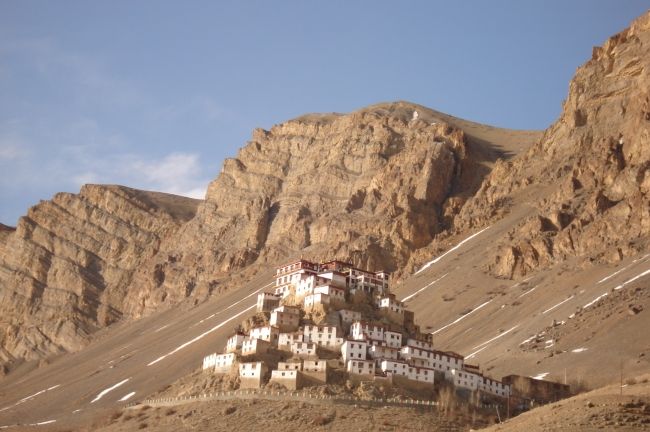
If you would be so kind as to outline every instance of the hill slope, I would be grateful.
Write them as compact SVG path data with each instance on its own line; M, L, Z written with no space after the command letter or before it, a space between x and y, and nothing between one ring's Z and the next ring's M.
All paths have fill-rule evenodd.
M0 361L0 367L17 359L38 359L54 353L77 350L85 345L94 331L121 319L124 315L138 317L132 297L126 295L134 273L147 257L155 254L162 238L168 236L194 215L199 201L155 192L145 192L119 186L85 185L78 195L62 193L31 208L26 216L21 218L16 229L2 228L0 240Z

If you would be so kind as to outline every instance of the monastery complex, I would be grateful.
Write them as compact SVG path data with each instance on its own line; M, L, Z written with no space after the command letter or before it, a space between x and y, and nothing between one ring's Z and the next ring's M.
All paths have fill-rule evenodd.
M257 313L252 320L248 320L228 339L224 353L205 356L202 369L209 373L239 375L241 388L258 388L270 383L276 383L293 390L308 386L330 383L335 373L351 381L378 381L401 387L433 390L442 385L453 385L457 391L475 392L490 397L506 398L510 396L510 386L482 374L478 367L465 363L463 355L434 348L431 334L423 333L415 323L414 316L389 290L389 274L382 271L375 272L359 269L346 262L332 261L319 264L303 259L277 268L273 290L258 294Z

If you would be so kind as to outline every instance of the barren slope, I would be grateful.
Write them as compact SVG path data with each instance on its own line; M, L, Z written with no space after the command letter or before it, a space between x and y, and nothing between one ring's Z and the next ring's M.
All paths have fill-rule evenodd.
M137 318L137 305L131 305L133 298L126 295L134 272L146 258L155 254L162 238L171 234L194 215L199 201L160 193L139 191L125 187L86 185L78 195L62 193L31 208L26 216L21 218L16 229L0 226L0 367L17 359L38 359L54 353L77 350L87 343L89 336L96 330L119 320L124 316Z

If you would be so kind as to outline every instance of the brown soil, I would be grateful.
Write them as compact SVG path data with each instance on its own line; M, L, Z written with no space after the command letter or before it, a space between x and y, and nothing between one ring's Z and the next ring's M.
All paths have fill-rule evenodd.
M514 418L504 423L490 427L487 431L525 431L529 432L562 430L563 431L582 431L605 430L631 431L650 430L650 374L629 380L623 389L622 396L620 384L607 386L572 398L538 408Z
M254 400L220 401L188 404L175 407L170 407L117 411L113 414L98 421L89 430L118 432L136 430L140 428L161 431L193 430L200 431L240 431L263 430L270 432L276 431L299 430L359 431L379 431L430 430L453 431L467 430L466 425L485 426L485 421L460 414L444 418L436 411L420 409L395 407L379 408L357 405L335 405L318 403Z

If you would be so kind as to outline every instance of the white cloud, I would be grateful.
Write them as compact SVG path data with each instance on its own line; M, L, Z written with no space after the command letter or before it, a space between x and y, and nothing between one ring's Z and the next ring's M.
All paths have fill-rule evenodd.
M137 188L171 193L196 198L204 198L209 179L205 177L197 154L191 153L173 153L160 158L150 158L141 155L129 154L116 155L92 161L85 157L86 161L86 169L70 176L70 180L77 187L87 183L115 183Z

